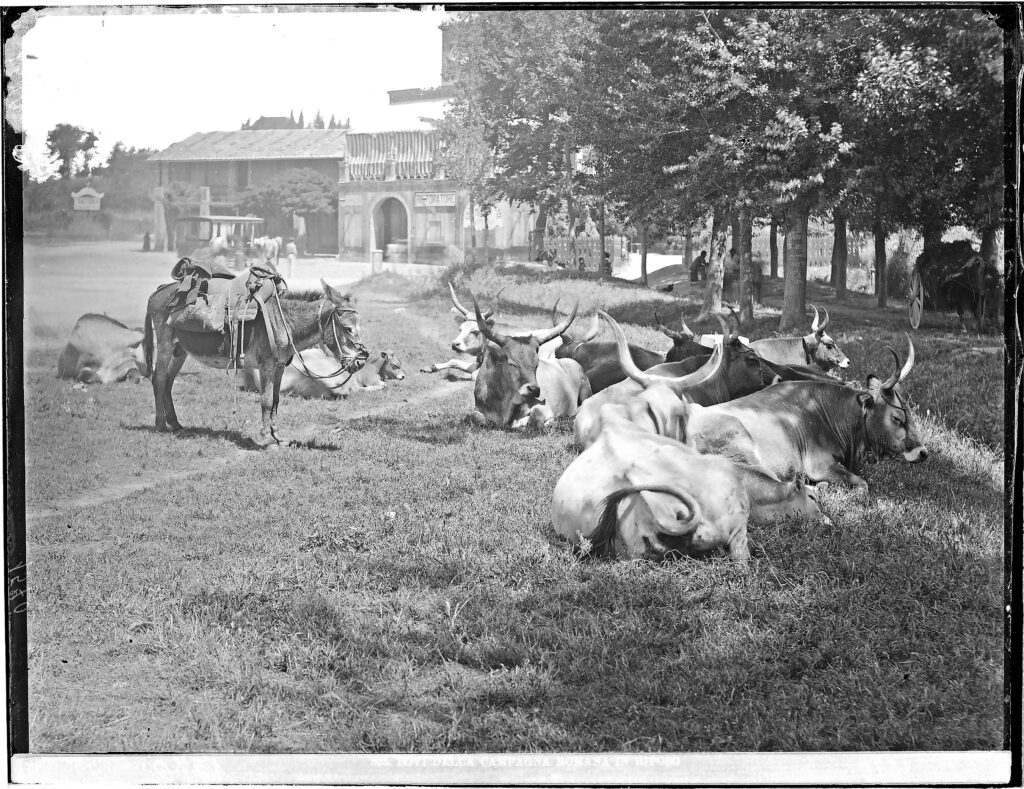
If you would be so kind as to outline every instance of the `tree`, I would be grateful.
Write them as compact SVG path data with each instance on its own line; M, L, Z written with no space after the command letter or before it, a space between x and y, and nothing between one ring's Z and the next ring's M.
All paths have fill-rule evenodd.
M304 115L303 110L300 110L299 118L296 124L296 128L306 128L304 120ZM292 123L295 123L294 118Z
M590 17L586 12L559 10L551 11L505 11L500 14L473 12L458 13L446 26L455 42L449 61L454 93L451 104L455 113L466 112L462 107L472 103L478 110L483 137L493 157L495 176L492 182L495 194L516 203L529 203L538 207L535 231L535 255L541 251L548 213L563 203L572 180L571 154L578 150L573 134L575 130L571 111L584 76L579 70L578 51L589 41Z
M279 228L290 227L293 215L306 217L334 213L337 205L337 187L333 180L310 168L293 168L276 175L265 183L246 192L240 202L240 209L273 220Z
M318 108L315 118L311 124L311 128L318 129L325 129L325 123L321 114L320 110Z
M59 123L47 134L47 148L51 154L57 157L60 161L59 174L61 178L69 178L76 173L75 162L78 156L84 157L85 168L88 169L88 162L98 141L98 137L92 132L71 124Z
M327 128L330 129L336 129L337 126L334 114L332 112Z

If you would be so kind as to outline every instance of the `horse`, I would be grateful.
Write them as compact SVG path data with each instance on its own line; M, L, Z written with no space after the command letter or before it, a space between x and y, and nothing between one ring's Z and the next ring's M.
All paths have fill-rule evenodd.
M271 296L266 302L262 319L244 321L238 332L187 331L168 324L168 303L179 283L170 283L159 287L148 300L143 344L147 374L152 374L157 430L175 432L183 429L177 417L171 392L174 380L189 353L205 365L220 369L241 365L259 369L262 424L257 441L260 446L273 447L282 443L274 424L279 402L282 374L293 357L306 348L319 347L329 353L339 365L339 371L354 375L363 365L370 354L361 341L358 314L349 296L340 293L321 280L322 291Z

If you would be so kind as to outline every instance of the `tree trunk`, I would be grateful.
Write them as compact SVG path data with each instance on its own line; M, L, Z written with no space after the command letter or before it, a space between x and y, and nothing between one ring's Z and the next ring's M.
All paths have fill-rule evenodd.
M605 212L605 202L602 197L600 204L599 225L599 232L601 241L600 246L600 270L603 277L610 278L612 274L612 264L610 256L606 259L605 254L606 235Z
M546 206L542 202L538 207L537 217L534 230L534 252L533 256L534 260L540 260L542 255L545 251L544 244L546 236Z
M787 218L788 231L784 248L786 255L784 262L784 302L779 327L780 331L787 332L803 327L806 321L806 289L808 208L801 203L791 209Z
M774 216L771 221L770 232L770 272L769 276L774 279L778 277L779 263L778 240L778 224Z
M483 211L484 227L484 265L489 265L489 211Z
M983 230L981 234L981 245L980 254L985 260L994 265L998 265L997 254L997 227L988 227Z
M683 266L684 272L688 272L692 262L692 230L687 230L685 234L684 253Z
M884 309L887 305L887 262L885 245L886 235L883 219L882 206L882 197L876 197L875 213L872 230L874 237L874 255L876 306Z
M733 211L730 220L731 227L730 232L731 239L729 255L727 259L729 266L733 264L731 252L731 249L740 250L742 231L740 225L740 213L741 209L738 205ZM740 297L739 288L740 270L730 270L729 272L731 281L728 293L723 293L723 298L729 301L738 301Z
M739 240L737 248L740 258L739 285L739 321L741 327L750 325L753 320L753 294L752 257L752 207L750 203L744 202L737 213L738 219Z
M570 248L570 261L569 268L574 270L578 267L576 248L576 221L575 206L573 196L572 181L573 175L572 150L568 139L565 145L567 181L567 188L566 193L569 230Z
M477 239L475 223L475 201L472 194L470 194L470 200L469 204L470 216L471 241L472 259L472 263L475 264L477 260Z
M788 260L789 250L789 238L788 229L783 235L781 270L781 276L785 278L785 274Z
M645 222L640 228L641 244L641 283L644 287L648 287L647 258L647 226Z
M716 206L714 210L709 253L709 262L707 272L707 282L703 305L697 320L705 319L721 310L724 267L724 260L726 241L726 209Z
M847 238L847 222L845 214L837 208L833 214L834 224L834 244L832 252L832 272L831 283L836 290L836 297L840 302L846 298L847 279L848 247Z

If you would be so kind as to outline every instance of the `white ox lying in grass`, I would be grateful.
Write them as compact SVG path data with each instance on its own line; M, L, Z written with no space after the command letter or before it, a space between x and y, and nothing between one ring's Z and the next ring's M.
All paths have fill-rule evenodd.
M588 540L592 554L661 559L676 555L698 555L724 546L733 560L745 564L749 558L747 523L791 516L825 519L812 490L799 478L786 483L761 469L712 455L703 455L683 443L690 406L665 385L654 380L630 402L605 404L600 413L600 435L567 468L555 487L551 508L554 530L577 546ZM621 354L629 355L625 337L616 323L602 313L613 329ZM714 350L711 374L721 363L721 350Z
M89 313L79 317L58 359L57 374L59 378L74 379L84 383L98 383L102 384L128 380L138 383L147 372L142 344L144 337L143 331L132 329L105 315Z
M292 361L284 370L280 393L292 392L303 397L315 399L319 398L346 397L354 391L377 391L383 389L389 380L403 380L406 376L393 350L383 350L375 360L371 358L360 370L350 376L339 368L337 361L317 347L300 352ZM258 369L246 368L244 373L246 390L260 391L260 375ZM307 370L317 378L307 374Z

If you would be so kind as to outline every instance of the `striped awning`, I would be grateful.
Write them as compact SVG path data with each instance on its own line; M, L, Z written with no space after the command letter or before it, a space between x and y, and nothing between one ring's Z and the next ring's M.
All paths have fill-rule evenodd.
M347 141L349 179L356 181L378 181L386 179L388 160L393 159L395 163L396 177L400 179L427 179L433 176L434 156L439 144L439 137L435 131L387 131L375 133L349 133Z

